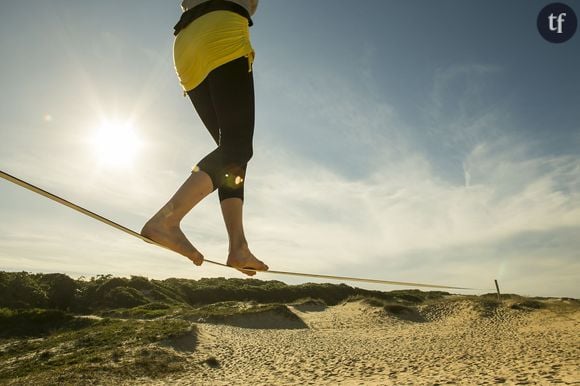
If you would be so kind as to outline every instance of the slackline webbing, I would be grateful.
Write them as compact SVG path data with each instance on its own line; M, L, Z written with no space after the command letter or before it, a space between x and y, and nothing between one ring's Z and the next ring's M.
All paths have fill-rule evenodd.
M175 252L168 248L128 228L64 199L0 170L0 177L27 189L50 199L90 217L144 241ZM305 273L269 270L267 271L256 271L262 273L315 278L348 281L363 282L377 284L394 285L416 287L469 290L489 290L487 289L431 284L373 279L330 275ZM208 259L204 259L205 262L224 267L236 269L228 265L213 261ZM248 271L253 271L249 268Z

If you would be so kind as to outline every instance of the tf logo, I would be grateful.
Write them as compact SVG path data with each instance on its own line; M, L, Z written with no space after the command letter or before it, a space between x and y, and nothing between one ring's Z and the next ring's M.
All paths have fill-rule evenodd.
M537 19L537 24L538 30L544 39L552 43L562 43L572 38L577 28L577 20L576 15L570 7L561 3L553 3L544 7L540 12Z

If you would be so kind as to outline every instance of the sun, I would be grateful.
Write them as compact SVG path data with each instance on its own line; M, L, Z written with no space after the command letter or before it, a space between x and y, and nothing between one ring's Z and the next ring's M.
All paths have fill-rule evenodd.
M137 155L141 146L141 141L135 129L132 124L126 122L116 121L107 121L102 122L95 130L90 142L97 158L102 165L112 167L124 167L131 166Z

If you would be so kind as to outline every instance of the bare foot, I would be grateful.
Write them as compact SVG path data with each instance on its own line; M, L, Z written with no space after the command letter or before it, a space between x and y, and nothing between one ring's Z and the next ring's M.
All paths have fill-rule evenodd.
M183 255L191 260L194 264L199 266L203 263L204 257L189 241L178 226L169 226L165 223L154 218L153 218L147 222L141 231L141 235L150 239L174 251Z
M237 269L241 272L249 276L254 276L256 273L256 271L266 271L270 268L265 264L259 260L252 254L247 246L244 246L238 249L230 251L226 264Z

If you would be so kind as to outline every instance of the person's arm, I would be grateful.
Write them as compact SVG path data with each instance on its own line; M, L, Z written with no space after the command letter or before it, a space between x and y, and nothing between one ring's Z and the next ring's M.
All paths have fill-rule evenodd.
M256 11L258 6L258 1L260 0L249 0L249 12L251 16L255 14Z
M200 4L206 0L183 0L181 4L182 10L185 11L190 9Z

